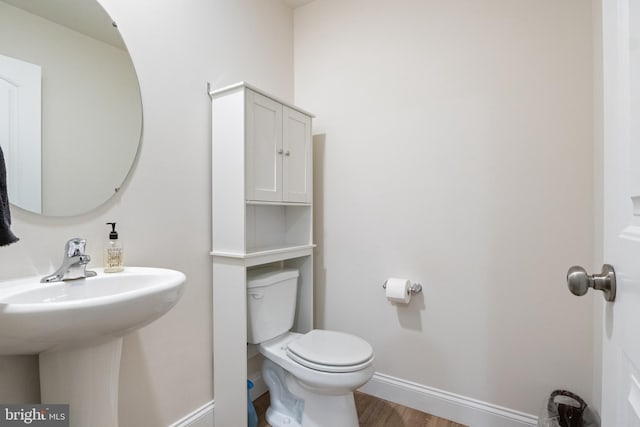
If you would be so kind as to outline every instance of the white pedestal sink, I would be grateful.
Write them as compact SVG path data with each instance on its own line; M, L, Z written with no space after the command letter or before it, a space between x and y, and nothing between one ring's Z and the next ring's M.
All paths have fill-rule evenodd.
M159 318L174 306L182 295L186 275L178 271L155 268L128 267L121 273L105 273L99 268L95 277L48 284L40 283L40 277L36 277L0 282L0 355L40 354L41 402L47 404L61 403L70 405L70 426L75 427L118 427L118 377L123 336Z

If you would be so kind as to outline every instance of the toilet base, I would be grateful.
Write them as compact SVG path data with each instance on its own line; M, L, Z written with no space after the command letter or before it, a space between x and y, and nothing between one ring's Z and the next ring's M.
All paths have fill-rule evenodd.
M296 390L294 393L304 400L305 404L302 421L302 426L307 427L325 427L329 426L352 427L358 427L359 425L353 393L349 393L344 395L323 395L309 392L300 386L300 390Z
M267 422L273 427L325 427L329 426L352 427L359 427L354 397L351 391L340 394L323 394L313 387L309 387L269 359L265 359L263 363L263 377L269 389L271 402L266 415Z
M283 426L290 427L301 427L302 425L294 419L287 415L277 411L270 406L267 410L266 415L266 420L269 425L273 427L279 427Z

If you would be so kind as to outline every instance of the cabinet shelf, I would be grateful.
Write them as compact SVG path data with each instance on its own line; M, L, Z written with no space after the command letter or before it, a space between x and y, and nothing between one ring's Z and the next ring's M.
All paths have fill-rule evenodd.
M306 245L279 245L248 248L246 253L236 252L212 251L211 255L215 257L228 258L232 258L240 260L244 260L245 266L252 266L257 265L294 258L311 255L316 244L308 244Z
M313 205L310 203L286 202L277 202L265 201L247 200L246 203L249 206L291 206L306 207L310 207Z

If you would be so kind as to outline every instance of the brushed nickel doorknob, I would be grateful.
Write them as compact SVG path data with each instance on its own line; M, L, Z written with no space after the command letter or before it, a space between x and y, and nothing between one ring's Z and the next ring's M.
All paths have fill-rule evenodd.
M616 280L614 268L608 264L604 264L600 274L589 275L583 267L577 266L573 266L568 270L567 277L567 282L570 292L575 295L580 296L585 295L590 287L599 290L603 291L605 300L614 302L616 294Z

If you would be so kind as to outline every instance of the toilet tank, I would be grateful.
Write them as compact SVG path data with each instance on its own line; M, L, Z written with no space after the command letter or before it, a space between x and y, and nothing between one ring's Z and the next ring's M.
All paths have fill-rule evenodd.
M297 284L299 273L297 269L283 269L270 267L247 270L247 343L258 344L276 337L290 330L293 325L295 315L297 288Z

